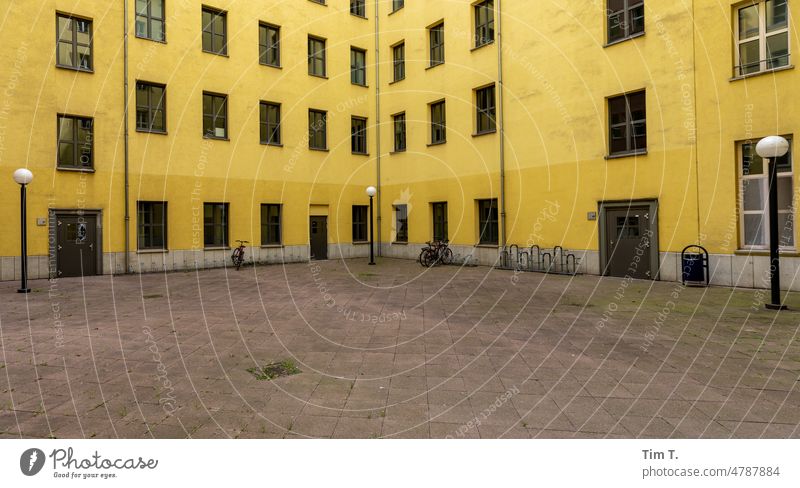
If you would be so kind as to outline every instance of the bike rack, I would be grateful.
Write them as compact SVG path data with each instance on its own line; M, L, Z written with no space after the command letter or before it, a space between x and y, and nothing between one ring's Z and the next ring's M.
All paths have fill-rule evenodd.
M496 267L497 269L520 272L536 272L552 274L570 275L572 276L580 274L578 270L581 261L575 254L568 251L561 246L556 246L550 250L543 249L538 245L532 245L526 250L514 244L501 250Z

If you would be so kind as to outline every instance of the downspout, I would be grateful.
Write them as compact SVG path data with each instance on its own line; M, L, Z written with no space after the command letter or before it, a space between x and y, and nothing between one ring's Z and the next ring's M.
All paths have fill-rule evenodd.
M503 63L502 10L501 0L497 0L497 49L498 61L497 65L498 75L498 125L500 138L499 149L500 183L500 196L501 244L502 248L506 248L507 244L506 201L505 147L504 112L504 86Z
M381 236L382 224L382 212L381 161L381 107L380 102L381 98L380 83L380 53L379 6L380 2L375 1L375 74L376 78L375 83L376 111L376 151L377 157L376 161L377 215L377 229L378 257L382 256L382 240Z
M130 243L130 235L129 224L130 220L129 203L129 119L128 115L129 97L129 61L128 44L129 33L128 0L123 0L124 4L124 78L124 228L124 259L125 267L124 274L129 273L130 267L130 259L129 255Z

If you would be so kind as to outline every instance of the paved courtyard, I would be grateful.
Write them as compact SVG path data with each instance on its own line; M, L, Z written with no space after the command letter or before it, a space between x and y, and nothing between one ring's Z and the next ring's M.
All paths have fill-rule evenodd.
M382 260L376 267L354 260L223 270L33 282L30 296L15 294L18 283L0 282L0 438L32 437L83 438L280 438L303 437L370 438L561 438L583 437L800 438L800 348L797 341L800 312L775 313L763 310L764 291L684 288L677 284L585 276L571 277L454 267L425 270L410 261ZM301 372L271 380L258 379L251 369L281 361ZM788 302L800 311L800 295L790 295Z

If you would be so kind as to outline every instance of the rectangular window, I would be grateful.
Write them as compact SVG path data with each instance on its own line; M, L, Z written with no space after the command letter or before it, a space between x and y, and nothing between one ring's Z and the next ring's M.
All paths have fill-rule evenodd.
M475 90L476 104L476 134L482 134L496 131L496 113L495 90L495 84L487 87Z
M139 131L149 132L166 133L166 98L164 85L142 82L136 82L136 129Z
M220 55L227 55L227 16L226 12L206 7L202 7L202 47L203 51Z
M394 206L395 220L395 242L402 243L408 243L408 209L407 205L403 204Z
M138 250L167 250L167 202L152 202L140 201L138 204L138 217L137 221L138 227Z
M327 148L327 142L326 125L327 113L324 111L309 109L309 149L326 150Z
M351 48L351 83L357 85L366 86L366 51L358 48Z
M367 154L367 119L359 117L351 117L351 152L355 154Z
M362 17L366 17L366 9L365 0L350 0L350 13L357 16Z
M735 31L737 35L737 45L736 54L738 62L735 71L735 76L741 76L783 67L789 65L789 32L788 19L789 15L787 0L764 0L756 2L749 2L746 6L738 7L735 13Z
M738 145L739 173L739 193L741 240L742 247L746 249L767 249L769 244L769 195L768 164L755 152L756 143L746 142ZM791 249L795 248L793 200L794 196L792 150L777 160L778 220L780 247Z
M57 45L56 60L57 66L86 71L91 71L93 67L92 46L93 41L92 26L92 21L63 14L57 14Z
M260 141L262 144L281 145L281 108L280 104L268 102L260 102Z
M281 210L282 208L280 204L261 204L261 246L282 245L281 229L282 221Z
M368 242L368 206L360 206L356 205L352 207L352 236L353 242Z
M430 60L429 65L431 67L439 65L444 63L445 59L444 34L444 22L430 28L429 29Z
M404 0L393 0L392 3L392 12L394 12L404 7Z
M264 65L278 67L280 67L280 27L262 23L259 26L259 62Z
M393 60L393 81L396 82L405 79L405 44L404 42L397 45L392 48Z
M479 244L484 245L497 245L499 241L497 199L486 199L484 200L478 200L479 226Z
M440 101L430 105L431 127L431 144L438 144L446 142L446 114L445 101Z
M224 139L228 139L228 121L227 96L225 95L203 92L203 133L205 138Z
M406 151L407 144L406 137L406 116L404 112L393 116L394 140L394 152L402 152Z
M135 29L135 33L136 37L148 39L161 42L165 41L165 23L164 0L136 0L135 5L136 10Z
M310 36L308 38L308 73L313 76L326 77L326 41L322 39Z
M204 203L204 244L206 248L215 248L228 247L228 226L229 218L228 213L229 203Z
M645 91L638 92L615 97L608 99L608 108L610 151L610 155L643 152L647 150L646 106Z
M475 25L475 47L479 47L493 42L495 33L494 30L494 0L487 0L474 5Z
M448 232L448 207L447 202L438 202L432 204L433 230L433 241L446 241L449 239Z
M59 115L57 120L58 130L58 143L57 166L61 168L93 169L93 118L63 115Z
M616 42L643 33L645 28L644 19L644 0L607 0L607 33L608 43Z

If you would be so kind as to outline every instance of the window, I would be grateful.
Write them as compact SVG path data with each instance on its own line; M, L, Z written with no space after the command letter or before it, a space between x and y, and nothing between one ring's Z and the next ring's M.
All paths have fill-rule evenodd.
M57 66L86 71L93 70L92 47L92 21L63 14L57 14Z
M136 37L150 39L156 41L165 41L165 23L164 0L136 0L136 14L135 27Z
M58 143L57 166L61 168L93 169L93 119L89 118L64 115L58 115Z
M475 25L475 47L480 47L492 43L494 40L494 0L487 0L474 5Z
M446 115L445 102L441 101L430 105L431 119L431 144L438 144L446 142Z
M280 27L262 23L259 26L259 62L264 65L278 67L280 67Z
M394 12L403 8L404 6L404 0L392 0L392 12Z
M165 89L164 85L142 82L136 82L136 129L140 131L149 132L166 133L166 117L165 106L166 102Z
M433 241L446 241L449 239L448 234L448 210L446 202L438 202L432 204L433 228Z
M393 60L393 81L396 82L405 79L405 44L404 42L397 45L392 48Z
M749 2L747 6L738 8L735 17L737 37L737 66L735 72L736 77L787 66L789 62L789 48L788 9L787 0L765 0L767 1Z
M351 48L351 83L357 85L366 86L366 51L356 48Z
M429 66L431 67L443 64L445 59L444 36L444 22L430 28L429 29L430 59Z
M270 246L281 245L282 241L281 232L282 219L281 214L281 204L261 204L261 246Z
M326 41L322 39L309 36L308 39L308 73L313 76L326 77Z
M143 250L167 250L167 202L152 202L140 201L138 204L138 249Z
M367 119L359 117L351 117L351 152L355 154L367 154Z
M260 102L260 140L262 144L277 145L281 145L281 108L280 104L268 102Z
M203 92L203 133L205 138L223 139L227 139L228 130L227 103L227 96L225 95Z
M206 248L228 247L228 213L229 203L204 203L204 244Z
M647 145L645 92L641 91L608 99L610 150L610 155L642 152L646 151Z
M327 113L324 111L310 109L309 112L309 149L326 150L327 146L326 123Z
M394 206L395 220L395 242L402 243L408 243L408 209L407 205L403 204Z
M401 152L406 151L406 116L404 112L393 116L394 138L394 152Z
M202 8L202 47L203 51L220 55L227 55L227 13L206 7Z
M499 241L498 234L498 222L497 199L486 199L484 200L478 200L479 224L479 244L484 245L497 245Z
M353 242L364 242L368 241L368 206L359 206L357 205L352 207L352 236Z
M366 17L366 11L365 0L350 0L350 13L357 16L362 17Z
M608 43L610 43L633 37L644 32L644 0L608 0L607 5L607 29Z
M756 143L746 142L738 145L739 172L740 182L739 188L741 241L743 247L749 249L767 249L769 244L769 193L768 166L756 152ZM794 195L792 150L777 160L778 219L780 246L784 248L795 248L793 202Z
M475 90L476 102L476 133L481 134L495 132L496 128L496 113L495 90L495 86L493 85L487 87Z

